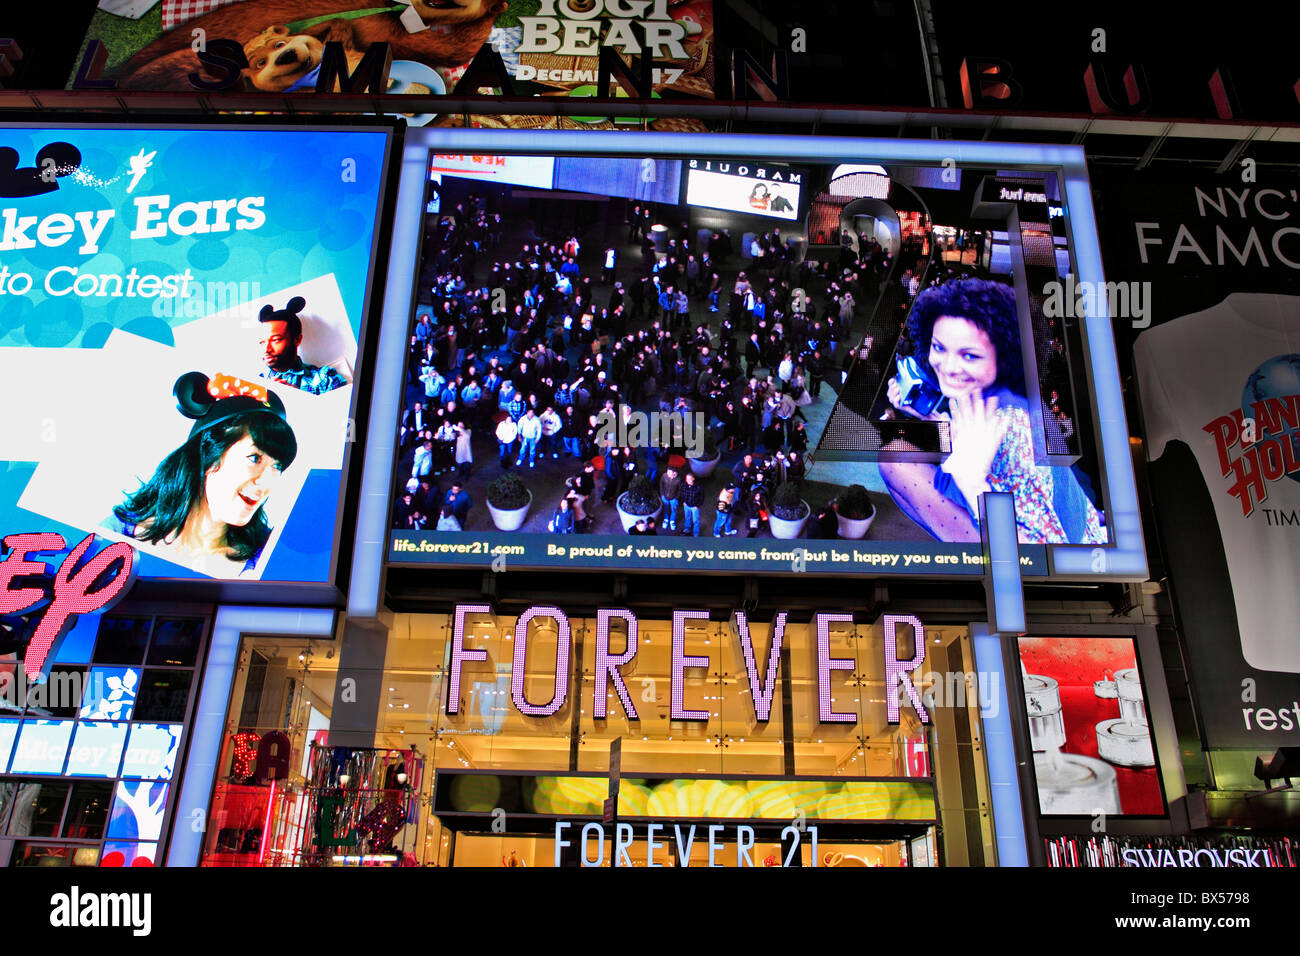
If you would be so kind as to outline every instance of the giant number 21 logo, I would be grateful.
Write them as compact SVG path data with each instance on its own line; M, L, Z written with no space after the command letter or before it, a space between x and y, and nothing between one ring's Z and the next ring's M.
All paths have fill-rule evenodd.
M0 564L0 615L39 610L43 616L28 645L24 659L24 669L28 681L38 680L53 646L71 626L76 616L109 609L128 592L134 573L134 549L127 543L112 543L84 561L95 535L88 535L66 557L54 576L52 596L39 587L12 587L16 578L47 573L46 562L26 559L30 553L63 551L67 546L61 534L47 532L6 535L2 541L9 554ZM106 579L95 590L91 588L102 578Z

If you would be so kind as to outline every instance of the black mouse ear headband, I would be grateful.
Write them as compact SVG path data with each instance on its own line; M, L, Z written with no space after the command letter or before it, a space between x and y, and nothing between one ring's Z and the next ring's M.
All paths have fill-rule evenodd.
M196 370L180 375L173 388L179 412L194 421L190 437L232 418L251 411L258 411L273 415L287 423L285 408L279 397L263 385L244 379L218 373L213 379Z
M306 303L304 298L300 296L293 296L283 310L276 310L271 304L265 304L260 311L259 319L262 323L276 320L287 320L298 315L305 307Z

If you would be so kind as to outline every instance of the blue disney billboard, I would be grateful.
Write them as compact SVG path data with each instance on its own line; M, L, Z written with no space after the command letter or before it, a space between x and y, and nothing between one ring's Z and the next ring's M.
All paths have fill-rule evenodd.
M332 580L350 446L355 439L355 400L391 134L387 129L12 127L0 128L0 369L0 403L7 424L0 434L0 534L54 532L73 542L90 533L136 546L140 576L326 583Z

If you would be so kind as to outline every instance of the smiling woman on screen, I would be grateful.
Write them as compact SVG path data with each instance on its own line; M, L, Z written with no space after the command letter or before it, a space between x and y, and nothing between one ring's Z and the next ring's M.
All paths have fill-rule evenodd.
M187 441L163 459L148 482L117 506L106 527L170 553L168 557L211 577L232 578L254 570L272 530L263 509L281 474L296 458L297 443L280 398L261 385L219 375L214 381L197 371L183 374L173 386L180 413L195 421Z
M1101 517L1070 468L1039 465L1035 461L1015 299L1012 288L989 280L967 279L931 287L918 297L907 320L905 336L913 351L909 357L900 345L898 374L888 382L887 399L897 413L926 420L950 422L952 451L941 465L910 461L880 461L880 471L890 494L905 513L940 541L979 541L978 498L984 490L1013 493L1020 543L1104 543L1107 539ZM891 450L912 450L899 442Z

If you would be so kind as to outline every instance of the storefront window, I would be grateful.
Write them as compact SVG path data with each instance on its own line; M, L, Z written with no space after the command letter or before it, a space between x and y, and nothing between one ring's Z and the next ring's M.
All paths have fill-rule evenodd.
M333 646L302 639L280 638L247 638L242 644L200 865L221 866L300 865L307 810L307 783L311 773L312 746L327 747L333 709L338 662ZM158 687L164 706L169 694L159 679Z
M702 659L684 670L674 719L672 621L636 615L633 635L626 615L576 617L535 612L524 628L523 680L511 688L519 618L482 612L465 614L457 650L454 615L398 615L388 640L375 747L413 748L429 758L420 800L427 809L405 835L416 861L427 865L510 864L507 849L554 862L553 851L521 844L526 829L543 833L561 811L599 819L613 741L619 740L623 789L618 813L635 815L637 802L653 797L650 816L663 812L670 792L681 791L682 816L731 812L725 807L786 806L785 795L750 797L745 788L780 787L779 779L809 778L808 812L888 820L903 806L920 827L911 837L923 848L934 841L925 819L937 819L941 802L955 803L966 843L966 811L973 812L977 845L981 840L979 794L961 788L976 775L973 764L953 771L935 794L932 740L940 725L949 737L958 721L965 729L951 759L969 762L979 723L975 695L954 711L946 702L922 724L901 687L898 721L887 719L884 627L831 619L827 632L827 697L822 701L815 622L785 623L782 650L774 662L769 657L774 621L745 621L755 679L747 666L739 622L689 618L682 629L680 657ZM965 628L928 628L927 660L913 678L918 697L931 691L933 654L951 646L958 661L970 642ZM897 634L897 658L914 657L916 636L905 626ZM870 780L918 780L896 793ZM472 837L472 830L507 827L519 834ZM468 822L438 808L453 806L481 816ZM836 780L861 780L870 793L845 790ZM887 865L902 864L909 852L902 843ZM447 703L457 667L460 679L454 706ZM845 857L863 857L859 844L850 844ZM438 779L457 791L439 795ZM694 711L700 719L681 719L681 711ZM609 675L614 661L622 686ZM557 678L557 661L569 667Z
M517 619L470 614L466 619L462 660L455 714L448 714L452 618L442 615L399 616L389 643L377 746L429 745L435 767L457 769L606 771L611 741L622 737L623 772L645 774L702 773L880 777L925 776L926 731L905 705L901 724L887 723L882 628L831 623L828 636L829 656L849 666L829 672L829 712L837 721L822 721L815 627L809 622L785 625L782 661L768 674L772 623L747 623L760 697L757 707L741 644L731 624L705 620L687 620L683 638L683 656L707 660L707 665L684 669L680 707L700 719L672 719L672 629L670 621L637 619L637 654L618 670L623 687L602 673L604 687L597 687L597 620L565 617L570 671L560 683L568 693L557 708L555 701L558 624L550 616L535 617L527 626L522 700L533 713L523 714L510 688ZM603 649L607 659L624 657L628 648L627 621L614 617ZM596 694L603 696L603 716L597 716ZM625 690L632 713L620 697ZM788 665L793 679L782 678ZM900 652L912 650L904 639Z
M517 620L473 613L466 618L463 643L473 652L481 651L483 660L466 659L461 666L458 699L450 703L450 660L441 675L435 675L427 666L403 667L403 674L427 686L443 675L446 685L436 700L424 694L427 709L418 716L437 728L430 740L435 766L484 767L509 770L567 769L570 764L570 747L578 696L571 678L575 643L580 637L571 622L541 615L531 619L522 635L517 636ZM394 746L394 728L400 737L421 731L422 727L412 726L406 700L388 699L384 725L389 734L381 745ZM511 677L517 639L524 641L524 680L520 688L511 688ZM525 715L515 701L516 690L531 713ZM557 654L562 654L566 664L557 680ZM451 653L447 645L441 657Z
M396 616L364 706L375 710L374 738L353 730L331 742L329 732L339 662L311 641L248 638L243 646L205 850L204 865L555 865L557 824L581 831L611 808L634 835L624 849L637 866L652 859L650 824L693 826L705 846L710 826L732 864L763 865L771 858L828 866L931 865L944 855L934 829L941 818L972 862L990 840L976 697L953 701L934 693L947 679L933 670L969 664L969 634L963 627L933 627L918 635L901 626L891 648L881 624L855 624L850 617L824 619L820 649L817 619L782 623L781 646L771 654L776 621L712 620L705 612L681 619L675 654L673 622L620 611L573 617L553 608L535 608L525 617L462 608L459 615L407 614ZM909 669L916 698L899 682L899 711L890 722L886 657L910 662L924 650L925 665ZM282 773L263 767L268 738L280 734L291 754ZM617 739L621 782L618 802L607 806L611 749ZM570 847L560 846L562 865L582 865ZM676 856L701 853L684 834ZM923 722L914 701L930 700ZM798 838L784 831L798 821Z
M635 657L620 670L635 717L629 714L613 681L596 682L596 621L583 618L578 625L583 638L581 735L576 770L607 772L611 741L622 737L623 766L629 774L723 773L726 736L723 718L726 662L720 659L721 641L719 625L708 621L688 621L684 629L684 656L708 660L708 666L685 670L680 703L681 709L709 715L705 720L673 720L671 671L672 629L669 621L637 620ZM627 621L611 620L607 652L612 657L623 656L628 648ZM598 692L604 699L604 719L596 717L595 699Z

